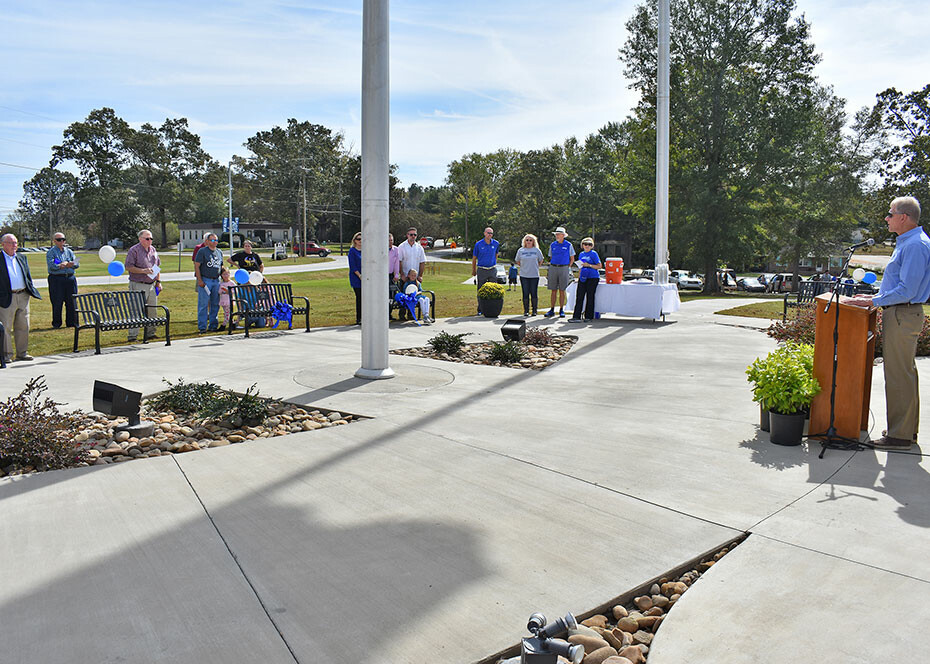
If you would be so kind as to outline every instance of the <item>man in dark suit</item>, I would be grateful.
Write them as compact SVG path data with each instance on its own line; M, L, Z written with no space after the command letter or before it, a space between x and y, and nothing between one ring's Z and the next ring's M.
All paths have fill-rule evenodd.
M4 234L0 240L3 249L0 253L0 321L4 325L3 352L7 361L11 361L13 348L11 341L11 331L15 340L16 352L15 360L33 360L28 354L29 310L30 297L42 298L33 284L28 264L25 255L17 253L18 241L14 234Z

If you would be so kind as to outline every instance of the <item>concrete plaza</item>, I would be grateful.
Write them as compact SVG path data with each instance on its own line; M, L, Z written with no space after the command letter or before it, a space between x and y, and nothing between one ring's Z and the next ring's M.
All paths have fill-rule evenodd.
M587 326L532 319L580 340L560 362L540 372L392 356L393 380L367 382L352 377L359 364L360 329L347 327L198 338L69 355L14 363L0 373L0 395L15 395L32 376L45 375L51 397L88 410L95 377L149 394L163 388L162 379L209 380L242 391L257 382L262 394L365 416L359 423L170 457L0 479L0 661L52 664L82 662L301 662L378 663L475 662L520 640L531 612L580 614L747 531L750 537L705 574L678 603L652 643L649 664L760 662L786 659L824 662L924 662L922 626L930 617L930 518L930 466L916 447L909 453L819 451L819 447L780 448L760 432L743 369L774 346L753 321L716 315L720 302L698 299L663 323L612 318ZM421 346L440 330L473 333L467 340L499 339L501 322L472 318L391 327L391 347ZM872 393L873 435L885 427L882 372L876 369Z

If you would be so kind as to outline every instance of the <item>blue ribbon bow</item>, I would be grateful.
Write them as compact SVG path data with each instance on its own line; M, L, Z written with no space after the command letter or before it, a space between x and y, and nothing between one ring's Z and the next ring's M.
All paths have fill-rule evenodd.
M286 302L278 301L274 306L271 312L271 316L275 319L275 324L271 327L275 330L282 321L287 321L289 327L292 323L293 307Z
M417 301L419 293L408 294L401 292L397 292L394 296L395 301L406 307L410 312L413 319L414 319L418 326L421 324L417 317L416 310Z

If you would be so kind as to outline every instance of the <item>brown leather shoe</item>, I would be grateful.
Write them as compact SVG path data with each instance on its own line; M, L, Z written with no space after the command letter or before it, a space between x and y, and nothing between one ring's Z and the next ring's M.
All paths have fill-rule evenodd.
M913 443L905 439L893 438L894 437L883 436L881 439L870 441L870 445L875 449L892 450L909 450Z
M918 434L914 432L913 437L913 442L916 444L918 441ZM888 431L883 429L882 434L883 437L887 437L888 433Z

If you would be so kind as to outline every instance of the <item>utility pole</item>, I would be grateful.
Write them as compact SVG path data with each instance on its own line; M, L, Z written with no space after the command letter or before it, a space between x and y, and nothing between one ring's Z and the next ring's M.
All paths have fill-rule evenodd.
M307 216L306 195L306 172L302 166L302 187L303 209L303 235L300 255L305 257L307 254L307 221L306 214Z
M231 159L228 163L228 216L229 242L230 256L232 255L233 251L233 189L231 169L233 163Z
M657 100L656 219L655 244L655 284L667 285L669 268L668 237L669 154L670 78L670 21L669 0L658 0L658 45Z

